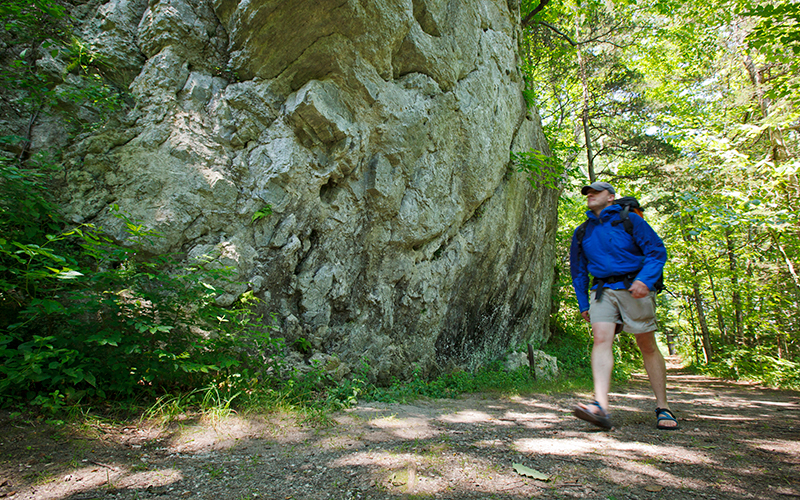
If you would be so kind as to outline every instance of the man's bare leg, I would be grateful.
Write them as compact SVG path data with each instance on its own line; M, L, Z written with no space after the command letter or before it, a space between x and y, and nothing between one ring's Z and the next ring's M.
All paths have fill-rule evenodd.
M609 403L608 394L610 390L611 376L614 364L613 353L613 343L615 335L616 323L597 322L592 324L593 340L594 338L591 360L594 385L595 399L605 412L609 413ZM592 406L580 405L585 409L596 414L596 408Z
M612 429L613 425L610 418L608 395L610 388L611 375L613 367L613 343L616 325L612 323L592 323L592 329L594 342L592 352L592 367L596 404L579 404L574 410L575 416L604 429Z
M666 368L665 361L661 352L658 347L654 332L648 332L635 335L638 347L642 353L644 365L647 372L650 383L655 396L658 408L669 409L666 391ZM662 426L671 427L677 427L678 423L666 420L661 423Z

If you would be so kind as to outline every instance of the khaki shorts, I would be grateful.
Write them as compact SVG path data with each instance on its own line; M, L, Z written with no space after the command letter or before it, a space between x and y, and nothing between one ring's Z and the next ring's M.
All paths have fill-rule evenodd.
M656 330L657 326L655 315L655 292L651 291L648 296L640 299L634 299L627 289L615 290L606 288L599 302L594 300L595 291L591 291L591 297L589 314L591 322L604 322L622 324L623 330L631 334L648 333Z

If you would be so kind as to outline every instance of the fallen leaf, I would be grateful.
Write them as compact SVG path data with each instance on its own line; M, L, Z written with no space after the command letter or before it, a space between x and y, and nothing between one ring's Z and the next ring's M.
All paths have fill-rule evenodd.
M659 485L645 485L644 489L647 491L652 492L659 492L663 490L663 487Z
M521 464L515 463L513 467L516 472L521 475L533 478L538 480L545 481L549 481L549 476L546 475L538 471L525 466Z

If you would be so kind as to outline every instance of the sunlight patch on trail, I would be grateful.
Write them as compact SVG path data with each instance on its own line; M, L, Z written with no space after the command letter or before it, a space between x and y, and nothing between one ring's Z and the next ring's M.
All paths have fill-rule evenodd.
M793 456L800 456L800 442L788 440L770 440L766 439L760 440L751 439L742 441L754 448L771 453L784 453Z
M730 415L697 415L696 418L700 420L724 421L737 422L757 421L759 419L755 418L745 417L739 414L732 414Z
M754 406L757 405L770 406L774 406L787 409L799 410L800 408L797 402L774 401L758 400L750 400L749 403Z
M90 492L96 492L102 488L115 489L137 489L144 485L151 487L159 487L177 483L185 478L179 470L170 468L149 470L145 472L132 472L129 468L110 464L98 464L77 469L61 477L35 487L36 498L48 498L54 500L70 498ZM75 486L63 495L56 494L53 488L57 488L61 482L74 484ZM89 498L95 498L94 493Z
M513 411L507 411L499 420L512 422L530 429L542 429L554 426L562 419L558 413L524 413Z
M475 441L473 444L476 448L480 448L492 450L503 449L506 443L500 439L486 439L484 440Z
M714 462L706 453L698 452L675 446L661 446L635 442L620 442L613 439L576 439L532 438L516 440L515 447L519 452L565 456L593 455L597 457L615 457L627 460L639 460L650 457L662 457L681 456L681 464L700 464L707 465Z
M184 476L180 470L167 468L169 469L159 469L125 475L113 481L114 488L120 489L124 488L134 490L136 489L155 488L177 483L183 480Z
M430 426L427 418L412 417L406 418L381 418L370 421L371 425L403 439L419 439L430 438L440 434L440 432Z
M440 416L439 420L450 423L474 423L495 421L495 418L491 415L482 411L472 410L466 410L447 415Z
M471 499L477 492L485 493L487 498L495 493L498 484L511 485L507 488L538 487L520 478L510 467L506 469L499 468L494 460L459 452L436 454L399 453L385 450L373 450L349 454L326 463L328 468L341 468L345 470L362 469L368 471L374 481L389 492L404 496L410 494L425 498L446 494L445 498L462 498L461 494L468 494ZM443 467L445 461L459 464L454 468Z

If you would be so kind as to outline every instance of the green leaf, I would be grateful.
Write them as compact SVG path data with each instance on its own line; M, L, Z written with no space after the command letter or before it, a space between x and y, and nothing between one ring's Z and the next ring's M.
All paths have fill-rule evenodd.
M84 276L83 274L77 271L72 269L66 268L59 270L52 268L48 267L46 268L50 270L55 273L57 278L63 280L68 280L75 279L79 277Z
M96 343L99 345L106 345L117 346L119 341L123 338L121 332L117 332L110 334L107 332L102 332L90 336L86 338L86 342Z
M255 212L251 219L251 223L254 223L259 220L267 217L273 213L271 205L267 204L259 210Z
M521 475L533 478L538 480L545 481L549 481L549 476L546 475L538 471L518 463L514 463L513 467L516 472Z
M66 313L66 309L58 302L54 300L46 299L33 299L30 304L31 306L35 307L39 307L43 310L45 314L62 313Z

